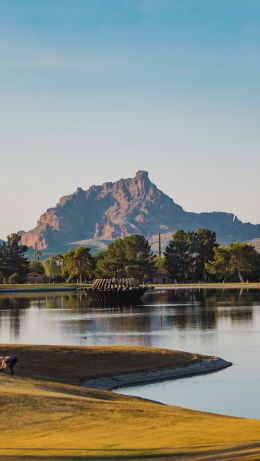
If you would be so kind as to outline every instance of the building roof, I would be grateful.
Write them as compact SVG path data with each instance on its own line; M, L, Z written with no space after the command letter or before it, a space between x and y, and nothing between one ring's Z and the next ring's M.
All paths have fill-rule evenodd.
M161 276L159 275L169 276L169 274L166 268L162 267L158 269L157 269L154 274L154 275L158 276L156 275Z

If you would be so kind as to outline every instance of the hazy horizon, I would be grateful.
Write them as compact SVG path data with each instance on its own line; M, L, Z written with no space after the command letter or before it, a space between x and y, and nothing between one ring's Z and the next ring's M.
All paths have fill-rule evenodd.
M41 2L30 0L0 0L0 116L1 126L0 149L1 153L0 188L1 221L0 238L21 229L28 230L34 227L38 218L46 209L55 205L61 196L71 194L79 187L86 189L92 185L134 176L137 170L147 170L153 183L187 211L223 211L233 213L245 222L260 223L260 211L257 202L260 190L258 175L260 165L259 142L260 4L257 0L220 0L214 3L203 0L48 0Z

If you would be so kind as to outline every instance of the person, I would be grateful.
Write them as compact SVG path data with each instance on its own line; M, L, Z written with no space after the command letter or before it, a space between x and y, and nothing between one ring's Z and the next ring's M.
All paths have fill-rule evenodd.
M18 360L14 355L11 355L7 356L0 356L0 371L2 371L8 367L9 367L11 375L12 377L14 374L14 367Z

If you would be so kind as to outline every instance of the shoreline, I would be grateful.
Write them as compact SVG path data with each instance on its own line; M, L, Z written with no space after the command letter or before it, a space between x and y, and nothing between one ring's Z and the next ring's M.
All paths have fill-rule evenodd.
M68 283L68 284L64 283L56 284L51 283L41 284L35 283L37 284L30 284L26 283L24 284L13 284L15 285L7 284L0 284L0 295L3 294L27 293L33 293L56 292L65 292L69 291L72 292L76 292L80 285L72 284Z
M155 294L157 290L181 290L198 289L196 290L205 289L211 289L222 290L235 289L239 290L248 289L260 289L260 282L246 282L242 283L238 282L231 282L221 283L206 283L168 284L158 284L144 285L150 290L150 294L154 293ZM76 292L79 290L83 290L91 285L87 284L66 284L63 283L59 284L30 284L4 285L0 285L0 295L20 293L25 293L72 292Z
M0 294L6 294L25 293L36 293L55 292L76 292L78 288L74 287L58 287L56 288L31 288L7 289L0 289Z
M164 284L148 285L155 291L159 289L171 290L192 289L214 289L218 290L233 289L260 289L260 282L243 282L245 283L239 282L228 282L224 283L217 282L215 283L190 283L183 284L179 283L173 284Z
M200 360L202 361L183 367L178 367L174 369L169 368L159 370L143 371L132 373L118 374L113 376L107 377L91 378L83 381L82 385L85 387L94 389L111 391L117 389L131 386L149 384L162 381L178 379L219 371L232 366L232 363L218 357L211 357L211 358Z
M18 377L28 378L80 386L86 389L101 391L111 391L120 388L188 377L215 372L230 367L232 363L216 356L209 356L182 351L149 347L131 346L74 346L44 345L0 344L0 354L7 355L11 353L19 358L15 371Z
M91 380L110 379L116 376L127 375L127 377L133 379L135 374L144 373L162 372L167 369L167 377L170 372L180 368L183 371L188 367L195 364L200 364L206 360L212 361L212 357L189 352L149 347L120 345L116 346L96 346L54 345L6 344L0 344L0 354L6 355L11 354L17 356L18 360L15 373L20 377L49 380L59 382L64 382L81 386L82 384Z

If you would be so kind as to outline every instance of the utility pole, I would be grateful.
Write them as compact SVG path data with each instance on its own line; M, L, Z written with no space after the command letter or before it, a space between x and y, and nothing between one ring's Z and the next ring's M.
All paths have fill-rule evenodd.
M158 238L159 251L158 252L160 258L161 256L161 235L159 231L158 237L159 239Z
M38 263L40 261L40 257L42 253L39 249L38 247L38 243L36 241L35 247L35 251L34 255L37 259Z

